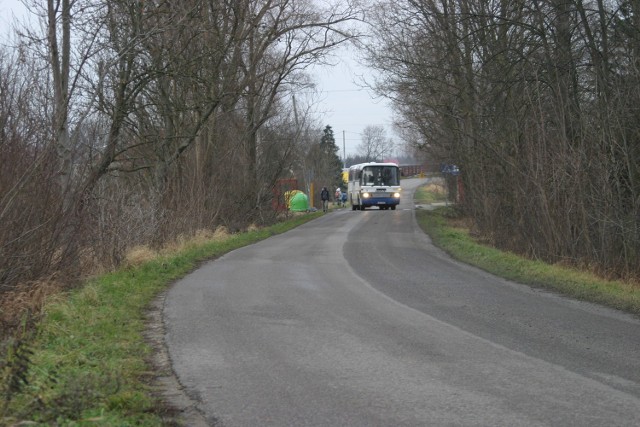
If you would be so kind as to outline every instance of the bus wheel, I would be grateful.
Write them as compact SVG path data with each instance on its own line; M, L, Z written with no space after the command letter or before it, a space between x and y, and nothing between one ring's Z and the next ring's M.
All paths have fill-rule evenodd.
M396 210L396 205L392 205L391 208L391 210Z

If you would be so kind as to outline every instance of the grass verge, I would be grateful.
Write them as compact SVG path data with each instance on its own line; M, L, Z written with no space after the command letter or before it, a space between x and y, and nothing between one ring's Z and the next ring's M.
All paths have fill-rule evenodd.
M471 237L467 229L454 226L450 220L453 208L440 208L432 211L420 210L415 213L419 225L431 238L434 244L442 249L456 259L475 266L498 276L521 283L554 291L578 299L604 305L629 312L640 316L640 286L619 281L610 281L599 278L590 273L562 266L552 265L539 261L527 259L512 253L503 252L495 248L480 244Z
M417 188L414 194L414 202L417 204L427 204L443 202L447 202L447 196L446 189L443 181L432 180L430 184Z
M68 294L59 295L45 305L45 314L38 326L37 336L27 343L23 342L9 353L8 360L0 365L0 378L4 403L0 404L0 425L113 426L146 426L175 425L171 415L163 412L164 407L154 395L151 381L155 375L147 362L151 350L143 336L145 328L145 311L153 299L171 283L193 270L200 262L218 257L228 252L289 230L321 215L315 213L295 217L287 221L269 227L216 239L205 243L186 244L178 251L149 260L91 280L79 289Z

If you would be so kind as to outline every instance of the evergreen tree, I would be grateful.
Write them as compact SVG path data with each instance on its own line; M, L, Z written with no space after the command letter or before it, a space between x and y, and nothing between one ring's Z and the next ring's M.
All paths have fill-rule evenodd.
M328 125L323 129L323 135L320 141L320 148L323 158L327 174L327 178L329 178L332 189L343 186L342 175L342 162L339 155L339 148L336 143L332 126Z

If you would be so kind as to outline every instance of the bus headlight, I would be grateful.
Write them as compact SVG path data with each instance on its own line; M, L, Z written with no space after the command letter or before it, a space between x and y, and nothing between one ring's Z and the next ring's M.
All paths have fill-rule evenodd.
M365 199L370 197L370 194L368 192L364 192L363 194L362 192L362 198L366 198Z
M400 198L400 194L401 193L397 192L393 194L393 197L396 198Z

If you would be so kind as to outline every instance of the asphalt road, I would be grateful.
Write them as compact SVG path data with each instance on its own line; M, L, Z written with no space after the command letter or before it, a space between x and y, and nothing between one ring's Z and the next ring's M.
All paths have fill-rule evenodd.
M287 233L236 251L205 265L177 283L167 293L162 314L166 330L165 341L175 374L211 426L640 426L640 320L609 309L575 301L498 278L455 261L436 249L415 224L413 206L408 195L418 183L417 179L402 182L406 195L398 210L335 211Z

